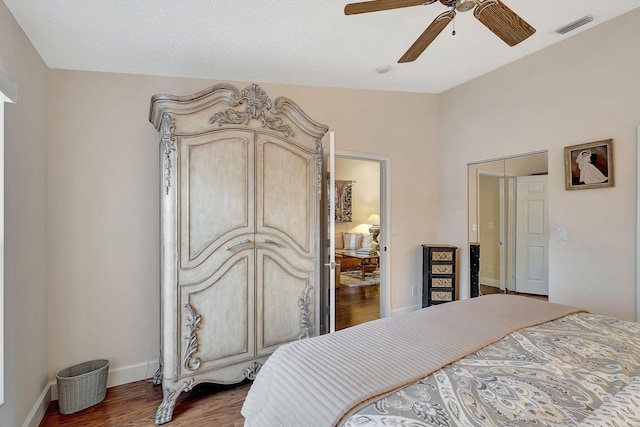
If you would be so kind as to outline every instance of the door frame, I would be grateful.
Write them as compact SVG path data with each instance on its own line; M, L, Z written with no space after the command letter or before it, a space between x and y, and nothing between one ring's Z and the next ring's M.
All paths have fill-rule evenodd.
M636 321L640 323L640 171L640 148L640 124L637 127L637 150L636 173L637 177L636 198L637 209L636 216L637 214L636 247L636 292L635 313Z
M387 231L380 234L379 238L380 250L380 264L381 268L380 283L380 318L391 316L391 302L390 293L391 271L390 255L391 249L391 208L390 204L391 174L391 156L340 150L335 150L335 158L341 158L377 162L380 167L380 215L381 229Z

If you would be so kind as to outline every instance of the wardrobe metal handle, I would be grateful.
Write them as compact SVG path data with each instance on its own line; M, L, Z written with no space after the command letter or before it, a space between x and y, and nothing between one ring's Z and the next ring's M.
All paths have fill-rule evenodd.
M275 245L280 248L285 247L281 244L276 242L269 239L262 238L259 242L262 243L267 244L271 244Z
M226 250L229 250L237 246L245 244L251 243L251 240L247 238L234 243L225 247Z

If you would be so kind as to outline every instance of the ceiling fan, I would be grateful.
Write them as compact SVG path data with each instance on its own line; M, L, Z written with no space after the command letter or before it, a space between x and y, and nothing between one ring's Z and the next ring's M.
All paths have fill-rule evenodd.
M398 61L400 64L416 60L456 15L456 11L465 12L475 8L474 15L479 21L506 43L510 46L514 46L531 36L536 30L508 7L498 0L439 0L444 5L451 9L439 15L435 19ZM348 15L430 4L434 3L438 0L374 0L347 4L345 8L345 14Z

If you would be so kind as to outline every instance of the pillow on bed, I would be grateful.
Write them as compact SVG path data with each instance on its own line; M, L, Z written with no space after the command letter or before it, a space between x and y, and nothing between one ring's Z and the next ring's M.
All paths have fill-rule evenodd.
M362 247L363 237L362 233L343 233L344 245L344 250L356 250Z
M339 232L341 233L335 233L335 248L336 250L340 250L344 249L343 233Z

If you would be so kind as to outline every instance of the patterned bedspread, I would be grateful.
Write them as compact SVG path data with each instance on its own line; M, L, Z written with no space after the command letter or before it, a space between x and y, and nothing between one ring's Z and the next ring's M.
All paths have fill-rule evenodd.
M514 332L497 342L435 372L424 379L360 409L343 423L343 427L393 427L516 426L640 426L640 324L587 313L579 313Z

